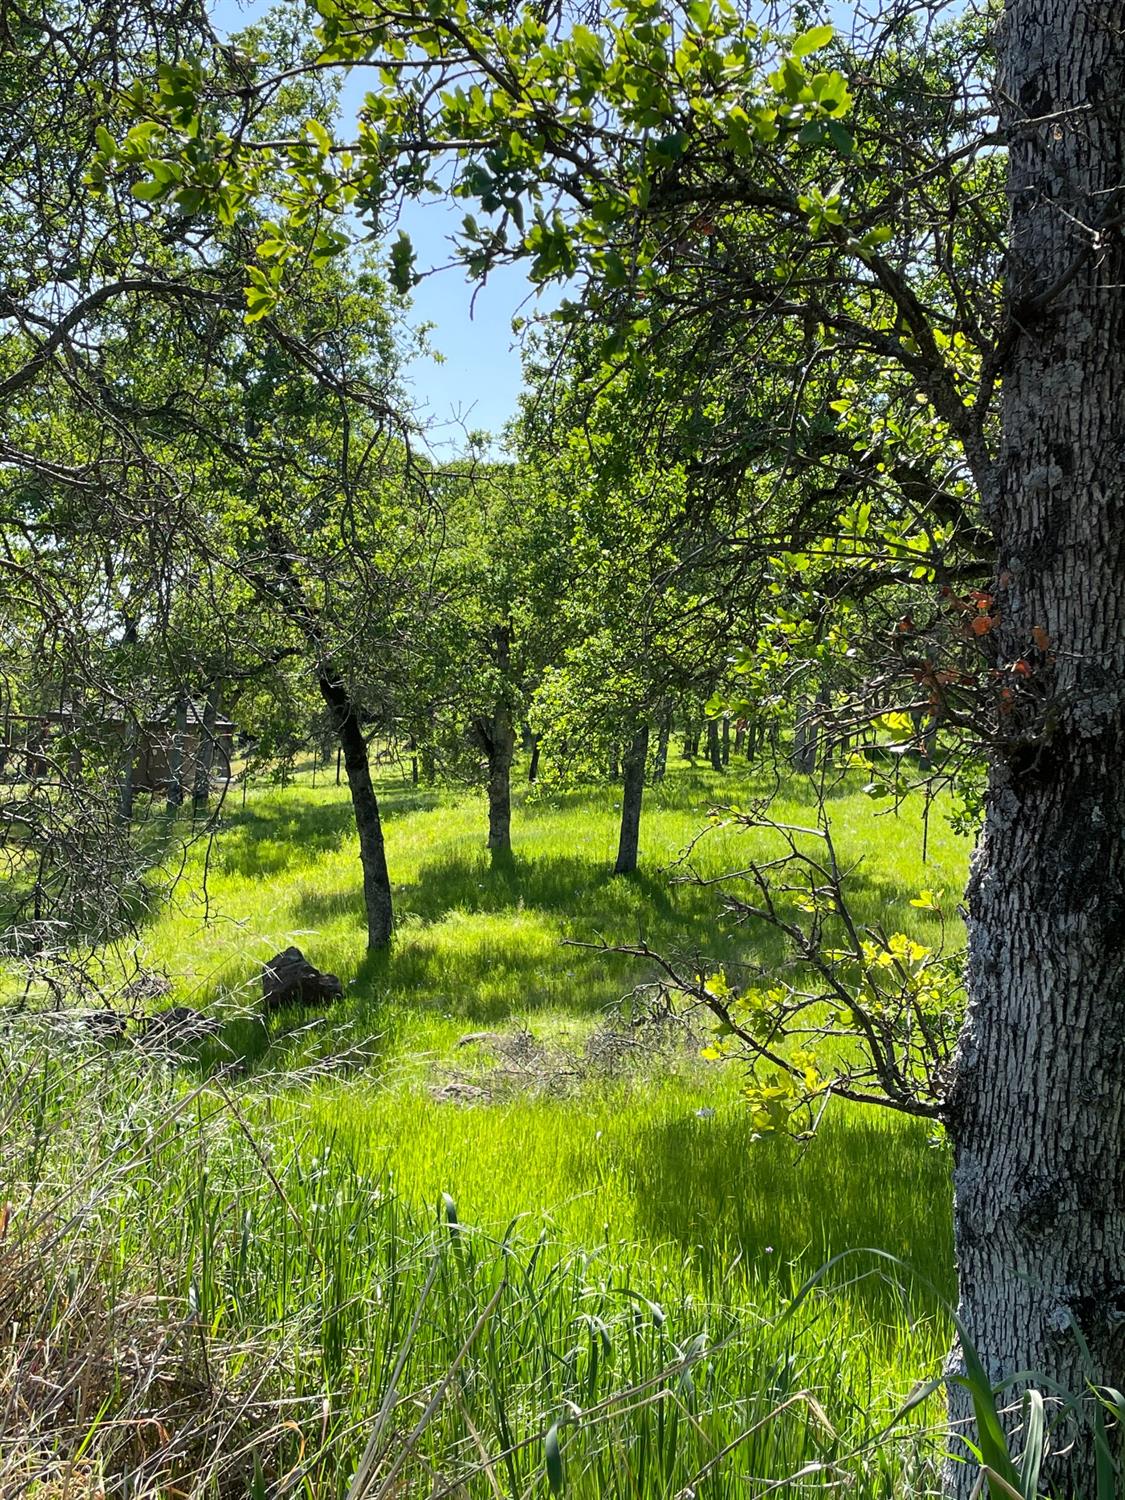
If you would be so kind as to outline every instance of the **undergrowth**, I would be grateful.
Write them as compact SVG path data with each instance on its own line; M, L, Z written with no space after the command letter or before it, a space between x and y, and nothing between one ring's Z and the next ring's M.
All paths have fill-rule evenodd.
M871 1444L916 1381L938 1370L949 1330L932 1294L882 1262L850 1262L786 1316L797 1289L831 1254L864 1244L891 1252L944 1292L952 1287L945 1148L919 1123L834 1107L811 1142L753 1138L733 1069L700 1062L691 1046L553 1086L441 1094L443 1078L489 1076L489 1059L457 1045L466 1032L526 1030L544 1056L582 1056L616 1000L645 976L636 963L562 945L594 935L731 959L746 953L747 934L721 929L706 891L668 884L666 867L691 839L707 801L743 797L748 788L683 767L649 800L638 879L612 878L613 793L564 793L517 810L517 858L494 870L482 850L480 800L384 785L389 858L398 883L399 935L391 954L365 957L346 794L330 785L251 793L188 873L196 878L142 930L127 959L168 974L177 1000L230 1014L223 1037L178 1063L9 1017L0 1093L0 1494L163 1496L528 1496L713 1497L819 1493L839 1483L860 1500L936 1489L935 1402L914 1411L890 1443ZM923 866L917 808L874 825L866 798L847 794L834 807L840 844L866 853L856 898L882 917L894 902L921 933L934 918L906 905L917 889L958 889L964 848L935 817ZM346 998L328 1017L284 1016L266 1027L251 1005L261 959L292 941L345 980ZM721 831L696 852L703 873L733 865L738 847ZM205 903L197 893L202 860L210 871Z

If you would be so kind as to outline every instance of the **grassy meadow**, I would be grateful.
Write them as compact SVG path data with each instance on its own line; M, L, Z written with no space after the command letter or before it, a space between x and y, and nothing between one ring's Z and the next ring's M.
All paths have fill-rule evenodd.
M608 1496L679 1499L769 1494L917 1495L936 1485L941 1407L923 1402L886 1442L873 1441L917 1382L937 1375L949 1331L927 1284L953 1290L947 1152L925 1124L834 1103L813 1140L754 1138L734 1065L703 1062L695 1036L626 1024L620 1001L651 976L641 961L565 944L603 940L724 962L781 960L773 938L722 919L714 890L673 881L711 803L746 803L755 786L680 763L646 797L640 874L613 878L617 802L612 787L522 797L515 808L513 861L494 868L484 849L484 800L387 779L379 786L400 925L389 954L365 954L350 804L325 773L230 800L215 839L191 845L178 895L104 958L108 974L137 960L172 980L171 999L228 1016L223 1036L180 1066L77 1042L45 1045L31 1022L10 1028L1 1081L0 1308L11 1331L0 1376L0 1494L154 1496ZM908 904L922 886L954 896L963 882L968 849L932 811L924 861L920 803L884 813L855 784L833 795L833 829L843 859L862 857L851 883L861 918L934 938L935 917ZM261 961L291 942L344 981L346 998L324 1016L283 1014L266 1027L252 1009ZM744 864L755 835L718 828L693 848L692 867L705 878ZM808 822L802 785L793 784L777 812ZM796 1303L797 1290L841 1251L853 1251ZM921 1279L860 1251L890 1251Z

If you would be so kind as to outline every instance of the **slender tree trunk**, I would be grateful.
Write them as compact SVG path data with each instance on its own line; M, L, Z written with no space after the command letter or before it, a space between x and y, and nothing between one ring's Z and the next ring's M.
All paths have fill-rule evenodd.
M804 774L811 775L815 772L817 756L817 738L816 723L807 697L801 696L797 701L794 731L792 761L795 769Z
M175 810L182 805L184 797L183 773L185 740L187 735L187 712L188 706L186 698L181 696L176 701L174 729L169 758L167 796L167 804L170 810Z
M996 667L998 740L991 767L986 819L970 876L970 1004L958 1051L947 1120L955 1143L955 1224L962 1318L990 1376L1037 1370L1076 1393L1093 1384L1125 1387L1125 595L1125 247L1119 227L1097 235L1087 226L1120 219L1125 165L1125 10L1072 0L1017 5L1011 0L1001 33L999 98L1008 102L1013 339L1004 374L1001 451L993 516L998 548L994 620L985 648ZM1070 1459L1059 1457L1046 1471L1051 1494L1096 1493L1091 1443L1080 1438ZM973 1464L951 1467L948 1489L967 1496L973 1482ZM965 1394L953 1387L953 1417L967 1417ZM1029 665L1029 677L1003 670L1018 660Z
M532 734L530 745L530 757L528 769L528 783L535 783L538 778L540 755L540 745L539 736Z
M515 748L515 735L510 712L506 703L497 703L487 731L489 823L488 846L495 862L511 854L511 770Z
M657 746L653 778L656 783L663 780L666 774L668 753L672 724L671 713L667 712L662 716L659 724Z
M510 704L502 686L488 718L479 720L475 731L476 737L487 758L489 815L488 847L495 862L511 856L511 771L516 745L516 731ZM510 625L502 624L495 627L490 644L490 657L504 684L509 678L512 640Z
M119 784L118 805L118 818L120 822L127 824L131 822L133 816L137 750L137 736L135 727L130 723L125 727L125 739L123 760Z
M633 873L637 868L640 824L649 738L649 727L645 723L636 733L627 750L624 759L621 825L618 854L614 869L615 874Z
M709 761L712 769L722 773L723 765L718 720L710 719L707 725L707 745Z
M363 880L368 950L380 948L389 944L393 931L393 898L386 861L380 813L371 775L369 753L356 708L344 684L327 662L318 668L318 686L329 712L342 756L349 787L358 837Z
M730 736L730 724L729 717L724 715L721 726L721 762L724 769L729 766L731 749Z
M830 690L826 684L822 684L818 689L815 699L816 713L813 724L812 764L808 774L815 774L818 762L823 769L830 768L832 761L832 746L828 712L831 702Z
M193 813L204 810L209 805L216 736L215 726L218 717L222 688L221 683L215 681L210 688L204 710L203 721L198 734L193 792Z

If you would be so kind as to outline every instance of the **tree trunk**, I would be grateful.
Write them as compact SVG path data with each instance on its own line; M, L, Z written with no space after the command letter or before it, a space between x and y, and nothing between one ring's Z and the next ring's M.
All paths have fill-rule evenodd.
M176 703L174 729L169 758L167 794L167 804L169 809L174 811L182 805L184 797L183 770L185 741L187 734L187 699L181 696Z
M672 723L670 712L664 714L660 720L653 779L656 783L663 780L666 774L669 745Z
M528 771L528 783L535 783L538 778L540 755L540 743L538 735L531 735L530 756Z
M818 689L815 700L815 714L813 726L813 762L810 768L810 774L815 774L818 763L823 771L831 768L833 748L828 710L831 704L831 695L827 685L822 684Z
M386 860L380 813L371 775L368 749L355 706L345 686L327 662L318 668L318 687L329 711L342 754L354 811L363 877L368 950L380 948L389 944L393 931L393 900Z
M618 854L614 869L615 874L629 874L637 869L640 824L649 738L649 727L645 723L636 733L627 750L624 759L622 811Z
M134 788L136 772L137 740L137 733L135 725L128 723L125 730L124 752L119 784L118 803L118 821L127 824L132 820L134 805Z
M499 701L487 729L487 739L489 822L488 847L495 862L511 854L511 769L515 748L515 735L510 712L506 704Z
M723 765L718 720L710 719L707 725L707 743L708 755L711 767L717 772L723 772Z
M724 769L729 766L731 749L730 734L730 723L729 716L724 715L721 726L721 762Z
M817 734L815 718L810 710L809 700L804 696L800 696L797 701L794 731L792 761L794 768L803 774L812 775L816 770L817 747Z
M1125 19L1120 5L1090 6L1081 0L1009 6L1002 33L999 98L1008 102L1013 338L1004 373L1001 451L993 515L998 547L994 624L985 645L998 676L998 743L993 756L985 824L970 876L970 1001L948 1105L955 1148L955 1223L962 1318L991 1378L1023 1370L1042 1372L1076 1394L1092 1384L1125 1386L1125 839L1125 273L1121 229L1097 234L1087 227L1120 216L1125 172ZM1089 1438L1046 1471L1052 1495L1097 1490ZM951 1467L949 1489L966 1496L973 1483L973 1464ZM953 1417L967 1416L964 1394L953 1388ZM1016 660L1028 663L1030 677L1003 671ZM1075 1329L1090 1352L1086 1367Z
M215 727L220 705L221 683L215 682L210 688L204 710L204 717L198 733L193 791L193 814L207 808L209 802L216 736Z

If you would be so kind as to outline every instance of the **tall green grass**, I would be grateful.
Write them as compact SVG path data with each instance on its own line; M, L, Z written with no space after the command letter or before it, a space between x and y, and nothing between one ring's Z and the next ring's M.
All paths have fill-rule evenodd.
M936 1353L932 1318L920 1328L909 1291L892 1303L876 1276L821 1291L788 1319L795 1269L779 1255L748 1270L654 1249L609 1221L585 1242L527 1218L485 1227L450 1195L425 1208L400 1193L393 1178L352 1149L347 1132L269 1121L277 1103L267 1093L233 1099L221 1084L174 1090L165 1069L110 1055L63 1058L30 1048L8 1058L4 1083L10 1107L0 1163L0 1191L16 1208L0 1253L8 1387L21 1415L0 1446L0 1493L30 1482L45 1493L234 1494L545 1495L549 1433L556 1433L565 1492L575 1496L744 1495L747 1477L779 1482L779 1494L818 1493L829 1479L871 1496L926 1482L932 1455L916 1430L891 1452L865 1446L907 1392L910 1370L893 1375L853 1309L874 1287L884 1329L919 1352ZM368 1488L352 1487L367 1451Z
M562 793L517 806L515 861L497 870L486 859L482 800L384 783L388 855L398 890L399 934L389 955L364 954L357 864L345 792L304 780L229 808L212 846L193 850L187 883L138 935L136 957L169 973L177 1001L245 1011L262 959L291 941L346 981L346 999L326 1018L232 1019L221 1045L190 1066L44 1041L33 1019L13 1025L0 1078L0 1199L14 1205L0 1250L8 1412L0 1429L0 1493L29 1480L43 1496L110 1489L141 1494L346 1496L359 1466L366 1495L576 1496L671 1497L821 1492L839 1481L858 1497L924 1493L934 1481L933 1405L914 1414L900 1442L865 1447L919 1377L935 1373L949 1333L937 1302L917 1281L849 1262L787 1319L794 1290L833 1253L863 1245L891 1251L941 1290L951 1289L948 1165L943 1148L919 1123L834 1107L810 1143L752 1137L735 1072L675 1048L618 1073L491 1091L469 1106L435 1094L451 1075L489 1076L488 1053L456 1045L464 1031L528 1026L557 1057L576 1056L617 999L648 976L638 962L562 945L599 936L728 961L777 959L772 938L721 924L711 893L666 878L712 802L746 800L750 785L681 766L649 798L637 879L610 876L616 816L612 791ZM833 799L834 828L842 857L864 855L855 880L859 914L927 934L934 918L908 906L917 889L959 889L966 850L934 816L924 865L919 808L879 819L858 791ZM747 836L718 830L693 855L705 876L746 862ZM782 812L797 820L809 810L797 787Z

